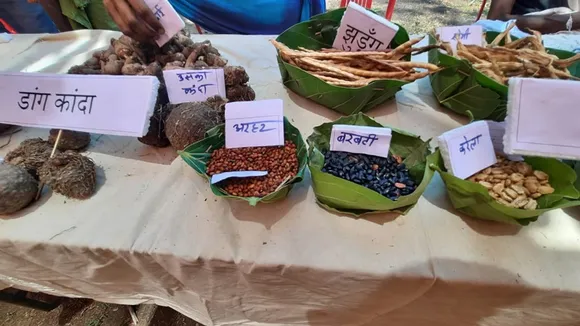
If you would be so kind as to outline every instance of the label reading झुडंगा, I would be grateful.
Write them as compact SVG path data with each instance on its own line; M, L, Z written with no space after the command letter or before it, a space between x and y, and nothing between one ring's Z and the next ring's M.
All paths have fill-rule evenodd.
M235 102L227 103L225 107L225 124L226 148L254 147L267 146L280 146L284 145L284 130L283 101L280 99L265 100L242 102Z
M391 139L391 129L382 127L357 126L353 125L333 125L331 134L330 145L330 150L371 155L382 157L388 157Z

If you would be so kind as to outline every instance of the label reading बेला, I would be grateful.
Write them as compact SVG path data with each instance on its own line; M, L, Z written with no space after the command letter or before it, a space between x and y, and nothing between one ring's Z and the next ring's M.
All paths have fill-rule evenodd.
M101 134L137 137L141 137L147 133L150 118L153 113L159 86L159 80L153 76L127 76L81 75L25 73L0 73L0 97L2 101L2 112L0 116L0 123L40 128L73 130Z
M388 49L391 42L400 28L397 25L378 15L351 1L348 6L342 18L337 34L333 43L333 47L345 51L378 51Z
M146 5L150 8L157 19L161 24L165 30L165 34L164 34L157 39L156 42L160 47L166 43L175 35L185 27L185 23L169 2L168 0L145 0Z
M167 70L163 71L164 78L166 85L170 103L175 104L190 102L203 102L208 98L219 94L222 98L226 98L224 75L224 71L221 69L195 70Z
M391 139L391 128L345 125L333 125L331 134L330 147L330 151L339 151L372 155L382 157L388 157Z
M478 172L496 163L497 161L493 144L490 135L489 128L486 121L477 121L461 127L454 129L443 134L438 138L440 147L442 152L449 155L443 155L445 165L449 172L458 178L465 179Z
M460 42L465 45L483 45L483 30L482 26L478 25L471 25L467 26L456 26L442 27L437 29L440 39L445 42L449 42L454 51L456 50L458 42Z
M226 148L256 147L265 146L280 146L284 145L284 129L283 102L280 98L267 100L226 103L225 110L225 128Z

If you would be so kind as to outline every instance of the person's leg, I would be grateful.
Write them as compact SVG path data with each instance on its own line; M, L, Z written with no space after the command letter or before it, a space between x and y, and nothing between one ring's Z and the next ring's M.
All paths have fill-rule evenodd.
M0 0L0 18L7 22L18 33L57 33L58 31L55 25L46 13L41 5L37 3L28 3L27 0Z

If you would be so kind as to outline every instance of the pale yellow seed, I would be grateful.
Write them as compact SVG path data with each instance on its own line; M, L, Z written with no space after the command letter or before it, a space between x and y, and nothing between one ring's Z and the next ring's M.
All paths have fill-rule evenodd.
M491 183L483 181L479 181L479 184L483 186L487 189L492 189L493 185Z
M512 196L511 198L505 191L500 194L501 198L508 202L512 202L513 200Z
M510 179L514 182L520 182L518 181L524 180L524 175L523 175L519 173L514 173L510 175Z
M550 186L541 186L538 188L538 192L543 195L548 194L550 194L554 192L556 190Z
M498 194L502 192L505 187L503 183L499 183L495 185L494 185L492 189L494 190L492 191Z
M542 185L548 185L549 184L549 180L543 180L539 182L541 186Z
M516 169L518 172L519 173L525 176L527 176L533 173L533 171L532 167L528 164L524 162L518 162L516 165Z
M505 181L505 186L510 186L512 182L510 181L512 180L508 179L506 180Z
M520 196L514 200L512 204L516 207L521 208L522 208L527 204L529 200L524 196Z
M502 179L500 180L508 179L508 174L500 174L493 176L497 179Z
M492 170L491 168L491 173L495 175L501 174L505 174L504 173L503 169L499 168L493 168Z
M534 193L530 196L534 199L536 199L542 196L542 194L540 193Z
M530 199L526 205L525 204L524 209L529 210L534 210L536 209L538 205L536 201L532 199Z
M536 170L533 172L534 176L536 176L538 180L542 181L543 180L548 180L549 176L544 172L542 171Z
M508 207L512 205L507 201L501 198L500 198L496 200L498 201L496 202L498 202L503 205L508 206Z
M513 190L509 188L505 188L507 189L504 189L504 193L505 193L510 196L510 197L514 199L518 197L518 193Z
M532 193L533 193L537 192L538 188L538 186L537 182L529 181L531 182L525 182L525 184L524 185L526 189Z
M509 187L513 190L519 195L525 195L525 191L524 190L525 188L521 186L516 184L513 184Z

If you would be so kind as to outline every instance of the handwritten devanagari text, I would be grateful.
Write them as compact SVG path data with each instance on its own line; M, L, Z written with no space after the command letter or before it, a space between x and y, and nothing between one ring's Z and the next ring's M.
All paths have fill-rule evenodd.
M465 155L467 153L465 152L470 152L474 150L479 143L479 139L483 136L480 134L470 139L467 139L467 137L463 137L465 141L461 143L460 142L460 146L459 151Z
M212 83L208 81L208 76L213 75L213 71L194 71L190 72L182 72L176 74L179 82L189 82L193 81L192 86L182 87L184 94L188 95L203 94L207 94L209 87L217 87L216 83Z
M250 122L242 123L237 123L233 125L235 132L252 133L259 133L268 132L277 129L277 125L282 121L274 120L263 120L261 121Z
M453 39L457 41L463 40L463 41L468 39L471 34L469 28L468 28L463 32L462 33L460 29L458 29L457 33L454 34Z
M159 4L156 4L154 7L154 14L157 19L158 20L159 20L163 17L165 17L165 15L162 10L162 9Z
M341 131L340 135L338 136L336 140L341 143L346 143L367 146L371 147L374 142L379 139L376 134L362 135L357 134L348 132Z
M368 32L364 32L350 25L346 24L347 29L345 30L345 34L343 37L344 42L345 42L342 46L343 50L348 51L352 51L353 47L351 45L355 43L355 40L359 50L376 50L384 43L372 36L376 35L376 32L374 28L369 28Z
M17 104L20 109L34 111L35 107L43 110L41 111L46 111L48 102L53 96L57 99L53 102L55 108L61 112L69 112L74 113L76 109L84 114L91 114L94 102L94 99L98 96L94 95L78 94L78 89L75 89L75 94L69 94L59 93L53 94L38 91L38 87L36 87L34 92L23 92L25 91L18 92L21 96Z

